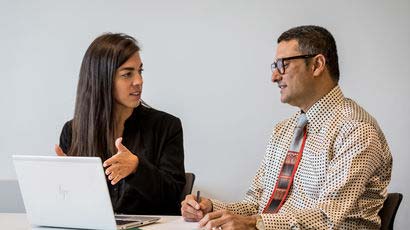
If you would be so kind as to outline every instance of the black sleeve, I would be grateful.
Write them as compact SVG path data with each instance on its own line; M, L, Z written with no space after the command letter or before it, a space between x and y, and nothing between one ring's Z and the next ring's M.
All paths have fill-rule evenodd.
M62 131L60 135L60 141L59 145L62 149L65 154L67 154L69 150L71 145L72 131L71 125L71 121L69 121L64 124Z
M139 156L139 164L136 172L127 177L126 181L137 190L144 199L144 200L150 204L151 208L159 210L164 214L180 214L180 196L185 183L184 155L183 144L183 132L181 122L177 117L173 117L167 121L167 126L157 131L161 136L163 133L163 138L156 144L160 145L154 147L159 149L159 158L158 163L154 163L142 156Z

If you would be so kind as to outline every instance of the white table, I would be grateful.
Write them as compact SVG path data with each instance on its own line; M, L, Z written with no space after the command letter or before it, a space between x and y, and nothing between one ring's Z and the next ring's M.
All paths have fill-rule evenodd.
M26 214L18 213L0 213L0 229L15 230L47 230L45 229L52 230L60 230L65 228L47 228L31 227L27 219ZM160 230L164 229L171 230L192 230L199 229L197 223L192 223L184 222L181 216L158 216L162 219L157 223L141 227L140 229L147 230Z

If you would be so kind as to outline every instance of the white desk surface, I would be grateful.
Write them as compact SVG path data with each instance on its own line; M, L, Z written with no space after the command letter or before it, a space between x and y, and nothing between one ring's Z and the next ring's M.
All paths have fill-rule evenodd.
M64 228L47 228L31 227L26 217L26 214L22 213L0 213L0 229L15 230L44 230L48 229L57 230ZM146 230L160 230L164 229L171 230L194 230L198 229L198 223L190 223L183 221L182 216L160 216L161 220L157 223L141 227L139 229Z

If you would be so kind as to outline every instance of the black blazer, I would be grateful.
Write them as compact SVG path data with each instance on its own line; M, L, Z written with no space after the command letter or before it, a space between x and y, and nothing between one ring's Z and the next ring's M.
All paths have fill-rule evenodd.
M140 105L135 109L130 117L126 120L123 135L123 139L122 143L134 154L138 156L139 160L139 164L136 172L123 179L113 186L107 181L113 207L115 213L134 214L180 215L180 196L185 183L184 155L183 144L183 133L180 119L167 113ZM71 143L72 131L72 120L65 123L60 136L60 146L65 153L69 151Z

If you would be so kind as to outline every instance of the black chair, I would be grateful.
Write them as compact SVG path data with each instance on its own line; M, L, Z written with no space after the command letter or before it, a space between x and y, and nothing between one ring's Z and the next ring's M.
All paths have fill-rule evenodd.
M384 203L382 208L379 212L379 216L381 217L381 230L391 230L393 229L394 221L396 214L402 200L403 196L401 193L388 193L388 195Z
M191 194L193 186L195 179L195 174L188 172L186 174L185 172L186 183L182 191L180 199L182 201L184 200L186 195Z

